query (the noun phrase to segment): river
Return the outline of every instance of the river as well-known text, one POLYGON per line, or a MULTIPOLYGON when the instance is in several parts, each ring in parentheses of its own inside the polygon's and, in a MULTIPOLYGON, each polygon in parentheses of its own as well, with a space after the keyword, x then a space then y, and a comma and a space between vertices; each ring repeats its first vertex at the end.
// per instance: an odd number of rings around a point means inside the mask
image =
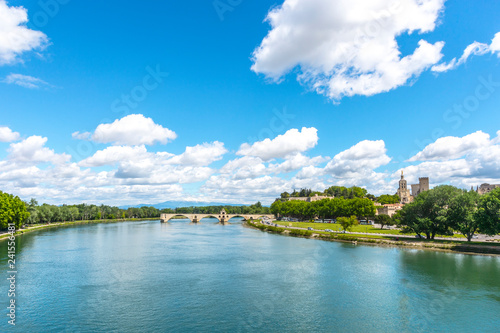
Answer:
POLYGON ((39 332, 181 332, 192 331, 239 332, 498 332, 500 325, 500 257, 467 255, 419 250, 356 245, 274 235, 245 227, 238 223, 220 226, 213 219, 205 219, 197 226, 186 220, 176 220, 167 224, 154 221, 85 225, 47 229, 26 234, 16 240, 16 327, 8 324, 7 242, 1 241, 0 301, 3 310, 0 331, 39 332))

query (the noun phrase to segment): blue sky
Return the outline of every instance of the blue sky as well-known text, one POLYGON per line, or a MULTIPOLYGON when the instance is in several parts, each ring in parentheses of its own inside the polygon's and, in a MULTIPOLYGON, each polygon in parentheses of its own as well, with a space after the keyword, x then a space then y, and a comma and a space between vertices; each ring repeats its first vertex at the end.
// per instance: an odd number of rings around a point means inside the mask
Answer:
POLYGON ((154 203, 170 200, 188 200, 248 203, 260 200, 269 204, 281 191, 303 187, 322 189, 331 185, 362 186, 374 194, 393 193, 402 168, 411 183, 426 175, 434 186, 445 182, 465 188, 485 182, 500 183, 499 113, 500 97, 500 3, 488 1, 399 0, 325 1, 321 0, 164 2, 0 1, 0 38, 0 79, 0 189, 27 199, 35 197, 44 202, 101 202, 112 204, 154 203))

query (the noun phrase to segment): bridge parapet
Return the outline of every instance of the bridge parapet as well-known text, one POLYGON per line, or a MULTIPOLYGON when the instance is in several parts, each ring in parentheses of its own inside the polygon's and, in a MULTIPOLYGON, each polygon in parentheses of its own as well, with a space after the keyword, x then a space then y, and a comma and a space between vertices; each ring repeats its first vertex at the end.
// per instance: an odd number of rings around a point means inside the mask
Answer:
POLYGON ((271 219, 275 219, 275 216, 271 214, 161 214, 160 219, 161 223, 166 223, 174 217, 184 217, 188 219, 193 223, 198 223, 204 218, 212 217, 217 219, 221 223, 226 224, 224 223, 229 223, 229 220, 235 217, 241 217, 245 220, 251 220, 260 218, 265 217, 271 219))

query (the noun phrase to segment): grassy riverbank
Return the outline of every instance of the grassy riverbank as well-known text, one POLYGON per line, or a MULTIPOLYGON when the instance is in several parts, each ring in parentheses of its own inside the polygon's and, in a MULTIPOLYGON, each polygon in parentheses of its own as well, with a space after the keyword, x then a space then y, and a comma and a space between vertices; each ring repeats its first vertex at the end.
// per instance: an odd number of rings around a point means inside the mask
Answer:
MULTIPOLYGON (((351 232, 358 233, 370 233, 383 234, 394 235, 411 236, 415 236, 415 233, 411 233, 403 234, 400 230, 396 229, 384 229, 376 228, 371 225, 357 225, 352 227, 351 232)), ((340 224, 330 223, 304 222, 285 222, 281 221, 280 224, 291 227, 306 228, 312 227, 317 230, 321 230, 330 229, 336 231, 341 231, 342 229, 340 224)), ((460 234, 454 234, 453 236, 443 235, 437 235, 438 237, 453 238, 466 238, 460 234)))
MULTIPOLYGON (((78 225, 90 224, 111 223, 115 223, 131 221, 139 221, 160 219, 159 218, 141 218, 119 219, 112 219, 90 220, 82 220, 62 222, 53 223, 45 224, 39 224, 29 225, 25 228, 16 230, 15 235, 21 235, 28 232, 41 230, 49 228, 65 226, 78 225)), ((0 240, 6 239, 11 235, 5 231, 0 235, 0 240)))
MULTIPOLYGON (((451 239, 449 240, 432 240, 408 238, 397 238, 389 236, 364 234, 346 234, 334 232, 316 231, 306 230, 280 226, 280 227, 269 226, 258 222, 247 221, 246 224, 250 227, 268 232, 291 236, 330 241, 334 241, 349 242, 355 244, 365 244, 426 249, 441 251, 460 252, 479 254, 489 254, 500 255, 500 243, 480 242, 465 242, 451 239)), ((332 229, 326 227, 325 229, 332 229)))

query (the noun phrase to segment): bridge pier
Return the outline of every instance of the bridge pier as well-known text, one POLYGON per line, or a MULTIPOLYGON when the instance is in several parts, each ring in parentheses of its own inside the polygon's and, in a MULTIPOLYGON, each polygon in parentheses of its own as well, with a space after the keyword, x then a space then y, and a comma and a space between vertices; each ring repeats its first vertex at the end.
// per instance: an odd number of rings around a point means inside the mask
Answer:
POLYGON ((227 214, 224 209, 218 214, 181 214, 161 214, 160 219, 161 223, 167 223, 172 218, 176 216, 181 216, 188 219, 193 223, 200 223, 201 219, 211 217, 217 218, 219 224, 229 224, 229 220, 234 217, 240 217, 247 221, 264 217, 271 219, 271 220, 275 218, 274 215, 268 214, 244 214, 246 215, 240 214, 227 214))

